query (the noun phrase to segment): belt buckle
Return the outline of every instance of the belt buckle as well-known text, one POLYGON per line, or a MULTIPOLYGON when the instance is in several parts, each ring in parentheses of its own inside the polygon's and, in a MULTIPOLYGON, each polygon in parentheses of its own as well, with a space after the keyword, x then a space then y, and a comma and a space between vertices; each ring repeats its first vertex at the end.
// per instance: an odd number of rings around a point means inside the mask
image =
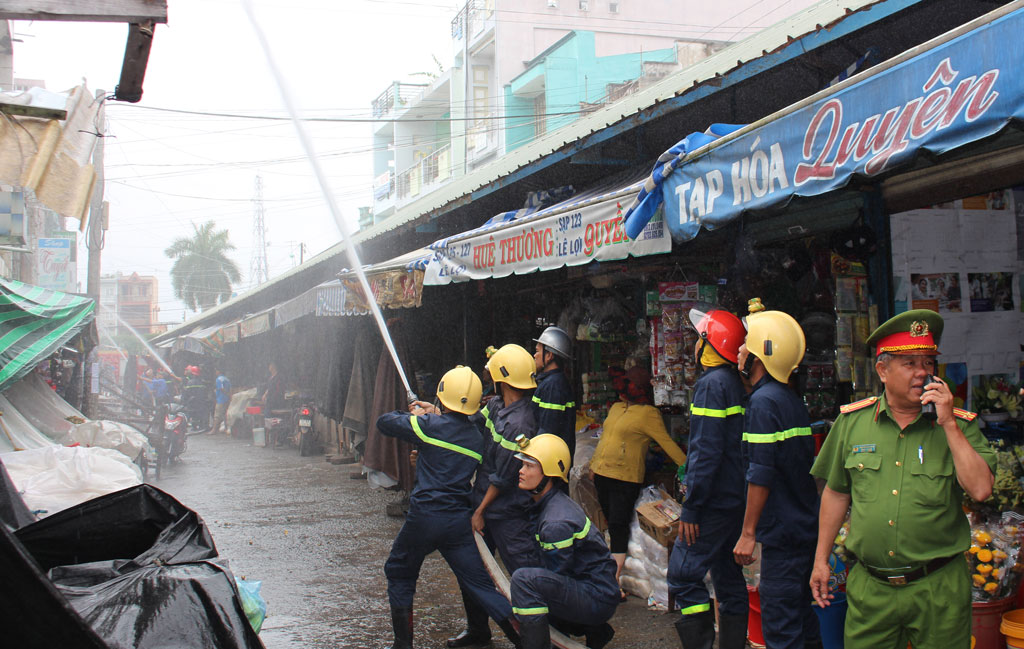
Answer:
POLYGON ((898 586, 907 585, 907 580, 905 575, 894 575, 892 576, 887 576, 886 579, 890 585, 898 586))

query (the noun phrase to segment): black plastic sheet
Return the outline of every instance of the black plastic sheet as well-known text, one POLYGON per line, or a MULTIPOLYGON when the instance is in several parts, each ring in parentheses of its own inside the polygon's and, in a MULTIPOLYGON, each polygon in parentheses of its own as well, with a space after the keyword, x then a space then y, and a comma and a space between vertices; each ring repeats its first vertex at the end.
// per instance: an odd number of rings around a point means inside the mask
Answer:
POLYGON ((154 649, 160 647, 219 648, 259 648, 263 646, 243 612, 231 571, 218 558, 213 540, 201 518, 166 493, 144 484, 83 503, 21 528, 11 536, 5 528, 2 562, 18 569, 11 573, 4 564, 2 575, 17 574, 0 601, 6 612, 42 608, 49 611, 47 618, 12 616, 17 633, 33 641, 22 646, 101 646, 122 649, 154 649), (45 633, 64 633, 64 623, 82 633, 76 644, 68 644, 68 640, 46 637, 45 633), (21 591, 33 593, 30 599, 17 604, 21 591))
POLYGON ((35 521, 35 517, 25 504, 17 489, 11 480, 1 460, 0 463, 0 524, 6 526, 8 530, 12 531, 35 521))

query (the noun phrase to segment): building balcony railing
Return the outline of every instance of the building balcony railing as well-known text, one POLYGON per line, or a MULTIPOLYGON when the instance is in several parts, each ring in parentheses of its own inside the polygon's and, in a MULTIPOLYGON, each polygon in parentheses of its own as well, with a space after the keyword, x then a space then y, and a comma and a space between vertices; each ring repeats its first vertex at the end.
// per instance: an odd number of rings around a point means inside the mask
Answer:
POLYGON ((414 84, 394 82, 372 102, 372 113, 374 118, 382 118, 392 113, 398 107, 403 107, 409 104, 420 96, 430 84, 414 84))
POLYGON ((489 119, 482 119, 476 122, 467 129, 467 154, 472 158, 478 158, 493 151, 496 147, 497 143, 497 132, 498 124, 496 120, 492 119, 495 115, 492 113, 485 116, 489 119))
POLYGON ((494 19, 494 0, 469 0, 451 21, 451 34, 453 41, 461 41, 468 33, 473 40, 479 36, 489 27, 493 27, 494 19))
POLYGON ((446 145, 438 149, 398 175, 396 191, 399 201, 416 196, 437 185, 442 184, 452 177, 451 164, 451 152, 450 145, 446 145))

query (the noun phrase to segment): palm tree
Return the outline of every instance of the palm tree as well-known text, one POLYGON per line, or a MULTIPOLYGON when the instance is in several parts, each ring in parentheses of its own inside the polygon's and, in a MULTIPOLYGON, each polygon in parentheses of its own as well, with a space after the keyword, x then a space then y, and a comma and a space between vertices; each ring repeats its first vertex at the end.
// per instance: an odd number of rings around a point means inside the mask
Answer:
POLYGON ((236 262, 227 256, 227 252, 236 248, 228 239, 229 234, 226 229, 216 230, 214 221, 209 221, 200 226, 193 224, 194 236, 177 238, 164 252, 168 257, 175 260, 171 270, 171 276, 175 297, 183 301, 191 311, 204 310, 231 298, 232 285, 241 281, 241 274, 236 262))

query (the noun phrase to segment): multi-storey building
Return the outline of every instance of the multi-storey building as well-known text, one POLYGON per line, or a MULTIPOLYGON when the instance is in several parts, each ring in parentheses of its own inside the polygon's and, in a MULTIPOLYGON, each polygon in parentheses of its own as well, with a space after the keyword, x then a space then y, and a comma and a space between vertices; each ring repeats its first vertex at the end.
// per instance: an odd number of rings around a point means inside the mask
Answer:
POLYGON ((374 181, 374 222, 379 222, 429 192, 579 118, 584 113, 613 102, 707 56, 811 3, 815 0, 761 0, 751 12, 748 3, 706 3, 682 9, 676 0, 470 0, 451 22, 453 57, 451 67, 426 84, 393 82, 373 103, 374 181))
POLYGON ((112 335, 116 333, 126 333, 121 323, 125 323, 143 335, 163 332, 167 325, 159 323, 158 279, 154 276, 143 276, 134 272, 130 275, 124 275, 119 272, 115 275, 106 275, 101 278, 100 309, 97 318, 101 330, 112 335))

